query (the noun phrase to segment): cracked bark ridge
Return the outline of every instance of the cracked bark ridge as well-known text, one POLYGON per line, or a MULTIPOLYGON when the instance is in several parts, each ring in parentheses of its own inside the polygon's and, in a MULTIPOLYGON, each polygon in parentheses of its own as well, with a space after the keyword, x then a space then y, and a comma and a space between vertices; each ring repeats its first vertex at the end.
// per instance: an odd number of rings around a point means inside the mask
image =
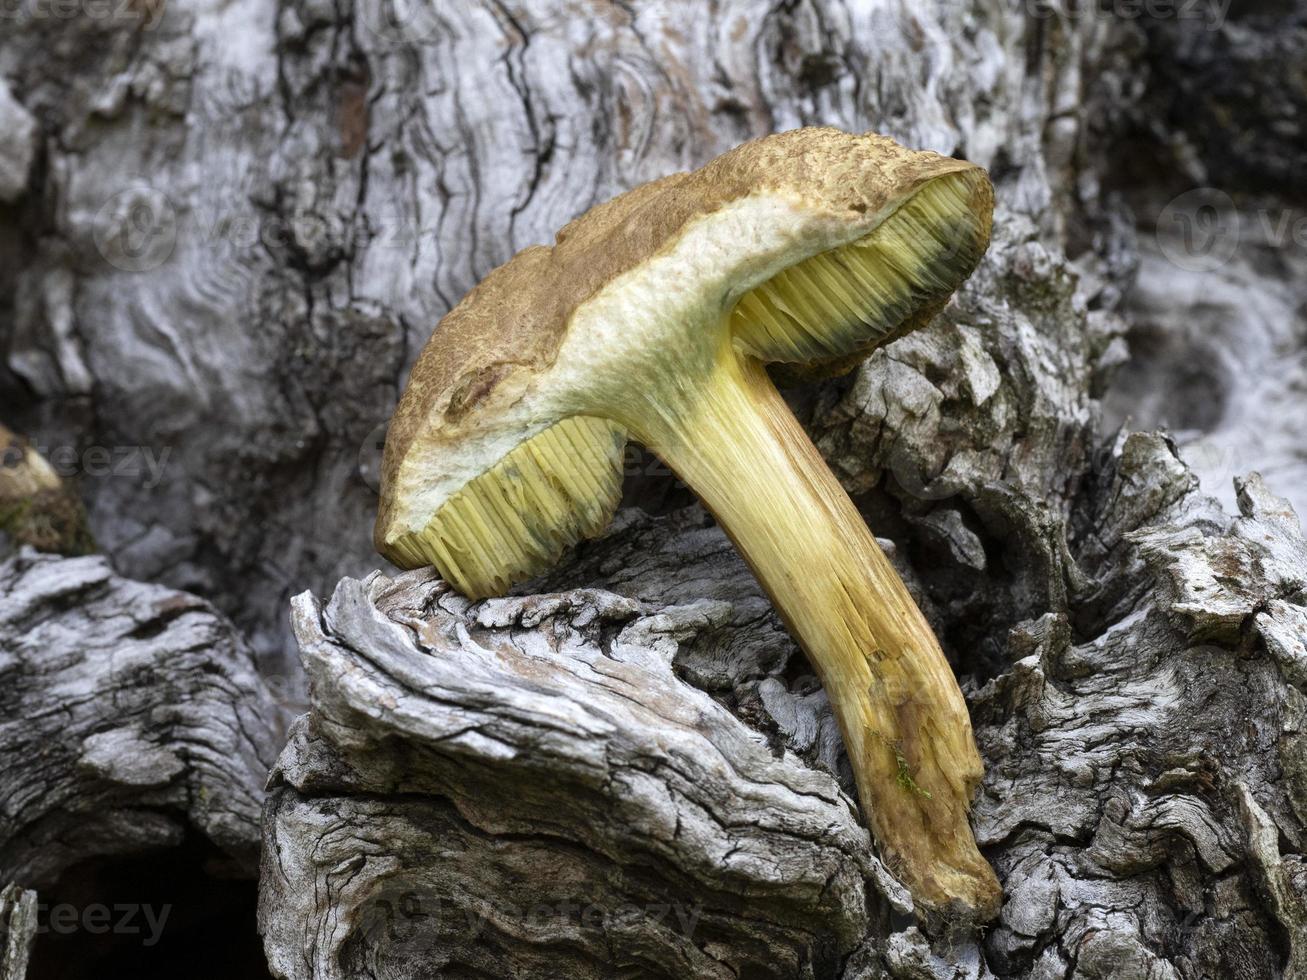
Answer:
POLYGON ((0 203, 14 202, 26 190, 33 161, 38 148, 39 128, 29 112, 15 99, 7 82, 0 78, 0 134, 4 134, 0 141, 0 203))
MULTIPOLYGON (((836 719, 818 679, 729 539, 697 505, 652 520, 636 510, 619 513, 607 535, 578 549, 574 557, 545 576, 520 588, 521 594, 566 591, 577 587, 605 589, 659 610, 676 642, 672 665, 679 676, 707 692, 768 738, 770 745, 787 747, 810 765, 836 774, 845 793, 856 791, 836 719)), ((895 564, 909 584, 916 582, 911 567, 895 564)), ((880 542, 892 560, 896 554, 891 542, 880 542)))
POLYGON ((11 883, 0 890, 0 980, 25 980, 31 952, 37 933, 37 892, 23 889, 11 883))
POLYGON ((294 602, 294 623, 311 683, 312 710, 298 722, 275 770, 266 815, 260 922, 273 972, 285 977, 430 976, 434 970, 472 977, 609 977, 618 963, 649 977, 828 977, 867 933, 870 915, 910 909, 910 899, 876 861, 852 803, 833 779, 765 740, 673 670, 679 644, 710 623, 701 609, 651 605, 592 588, 470 603, 425 571, 342 581, 325 607, 305 593, 294 602))
POLYGON ((275 752, 279 708, 253 670, 252 654, 225 619, 198 597, 118 577, 102 557, 61 558, 24 550, 0 565, 0 798, 0 879, 43 890, 87 859, 130 855, 178 846, 188 834, 198 834, 226 854, 231 873, 250 875, 256 862, 264 781, 275 752))
POLYGON ((1303 977, 1307 870, 1301 857, 1307 764, 1304 748, 1303 627, 1307 606, 1307 550, 1295 515, 1254 476, 1240 484, 1240 517, 1231 519, 1211 501, 1192 492, 1193 478, 1160 436, 1130 435, 1118 443, 1113 465, 1100 472, 1092 542, 1081 565, 1101 573, 1099 602, 1108 602, 1096 629, 1085 631, 1060 611, 1014 626, 1009 639, 1010 668, 975 693, 972 715, 989 771, 974 815, 979 839, 1009 887, 1000 922, 985 940, 986 961, 997 974, 1039 977, 1303 977))

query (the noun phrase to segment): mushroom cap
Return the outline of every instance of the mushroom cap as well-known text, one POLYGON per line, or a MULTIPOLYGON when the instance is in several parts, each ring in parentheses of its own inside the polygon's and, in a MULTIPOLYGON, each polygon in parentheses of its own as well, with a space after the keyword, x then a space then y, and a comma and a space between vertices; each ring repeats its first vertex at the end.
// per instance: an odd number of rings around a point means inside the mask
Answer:
MULTIPOLYGON (((566 349, 582 349, 580 321, 603 316, 603 299, 654 260, 685 252, 660 289, 682 300, 728 311, 743 294, 782 270, 815 255, 864 238, 929 182, 950 174, 972 174, 966 190, 983 231, 976 258, 987 244, 993 191, 979 166, 929 151, 912 151, 879 134, 853 135, 831 128, 805 128, 755 139, 725 153, 698 170, 654 180, 595 207, 562 228, 553 247, 529 246, 486 276, 440 323, 421 353, 388 428, 375 544, 390 558, 395 537, 420 528, 440 504, 519 445, 565 416, 548 417, 568 401, 538 398, 535 391, 566 349)), ((792 373, 814 375, 849 369, 891 336, 868 337, 865 346, 791 365, 792 373)), ((618 338, 630 326, 629 344, 638 349, 663 342, 646 331, 622 322, 609 331, 618 338)), ((929 321, 943 301, 911 311, 893 335, 929 321)), ((574 379, 606 370, 594 361, 561 374, 574 379)), ((648 290, 638 302, 658 301, 648 290)))

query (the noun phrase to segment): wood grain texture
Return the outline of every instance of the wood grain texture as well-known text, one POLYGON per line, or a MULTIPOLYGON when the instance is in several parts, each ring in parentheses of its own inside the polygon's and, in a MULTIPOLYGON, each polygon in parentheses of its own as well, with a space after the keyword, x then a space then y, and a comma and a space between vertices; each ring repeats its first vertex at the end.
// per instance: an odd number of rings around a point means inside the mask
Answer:
POLYGON ((235 873, 251 874, 258 843, 262 786, 277 743, 280 718, 274 699, 253 670, 252 654, 223 617, 197 597, 116 576, 103 557, 61 558, 25 550, 0 567, 0 877, 39 891, 57 882, 64 871, 90 859, 125 856, 179 846, 188 834, 198 834, 226 858, 235 873))
POLYGON ((597 590, 469 603, 427 571, 343 581, 325 608, 307 594, 296 599, 295 622, 315 696, 315 712, 297 726, 275 772, 268 811, 261 924, 274 970, 288 976, 353 976, 367 968, 405 976, 436 969, 502 976, 606 977, 619 961, 637 965, 645 976, 795 976, 816 964, 827 974, 859 943, 867 927, 866 879, 881 880, 901 904, 907 899, 871 855, 867 833, 834 780, 778 752, 706 694, 679 680, 671 667, 677 639, 694 627, 672 625, 679 608, 648 609, 638 602, 597 590))
POLYGON ((25 980, 31 953, 37 932, 37 893, 9 884, 0 890, 0 980, 25 980))

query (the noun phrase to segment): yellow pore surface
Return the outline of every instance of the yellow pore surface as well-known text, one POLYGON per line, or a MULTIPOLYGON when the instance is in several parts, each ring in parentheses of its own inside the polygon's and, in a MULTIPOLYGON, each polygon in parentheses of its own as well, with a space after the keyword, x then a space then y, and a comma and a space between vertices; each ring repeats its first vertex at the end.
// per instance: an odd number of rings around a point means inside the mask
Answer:
MULTIPOLYGON (((987 235, 971 206, 973 174, 965 173, 933 179, 864 238, 797 263, 743 296, 729 319, 735 349, 764 361, 803 362, 841 356, 874 345, 926 304, 949 295, 974 267, 987 235)), ((450 497, 423 528, 398 538, 391 547, 397 563, 410 567, 432 564, 462 593, 476 598, 503 594, 511 585, 549 570, 569 546, 600 533, 609 522, 620 498, 626 429, 614 422, 594 416, 576 416, 563 420, 521 444, 450 497)), ((640 379, 640 385, 666 383, 684 394, 687 384, 711 388, 709 379, 640 379)))
POLYGON ((737 346, 765 362, 803 363, 840 357, 883 340, 915 312, 932 301, 949 295, 976 265, 987 237, 981 223, 988 219, 975 213, 970 205, 972 173, 962 173, 932 180, 865 238, 812 257, 785 270, 745 295, 734 310, 732 325, 737 346))

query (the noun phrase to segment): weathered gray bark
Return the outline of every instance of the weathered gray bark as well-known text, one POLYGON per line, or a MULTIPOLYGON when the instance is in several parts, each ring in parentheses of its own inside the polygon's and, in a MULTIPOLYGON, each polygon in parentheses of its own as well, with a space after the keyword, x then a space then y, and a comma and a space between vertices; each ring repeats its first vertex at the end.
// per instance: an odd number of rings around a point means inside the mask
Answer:
MULTIPOLYGON (((722 626, 749 614, 728 598, 682 604, 656 590, 687 557, 726 594, 754 591, 720 534, 671 518, 632 523, 598 547, 620 553, 630 543, 647 555, 645 568, 618 580, 627 597, 590 590, 468 604, 426 573, 342 583, 326 610, 304 595, 295 616, 317 697, 282 758, 268 815, 263 922, 274 967, 287 976, 356 976, 367 966, 391 976, 422 976, 444 965, 490 976, 601 976, 613 962, 641 962, 645 975, 730 976, 719 963, 685 953, 716 939, 716 959, 759 976, 830 976, 852 933, 871 932, 853 975, 950 976, 975 950, 921 975, 910 966, 925 954, 917 932, 886 929, 887 913, 908 900, 866 856, 831 778, 801 768, 832 723, 820 694, 787 685, 777 664, 759 681, 720 645, 722 626), (676 677, 708 662, 756 695, 746 716, 771 736, 774 758, 747 725, 676 677), (734 921, 738 902, 772 941, 765 945, 734 921), (870 922, 854 871, 874 871, 870 922)), ((990 773, 976 812, 977 831, 1007 883, 1008 906, 983 945, 984 963, 1000 976, 1273 976, 1302 970, 1307 922, 1299 841, 1307 796, 1307 759, 1303 755, 1307 549, 1295 516, 1255 480, 1241 487, 1242 517, 1232 520, 1192 491, 1192 480, 1163 439, 1135 435, 1124 441, 1098 481, 1095 555, 1084 564, 1107 573, 1096 584, 1115 594, 1106 625, 1081 637, 1062 611, 1017 626, 1008 643, 1011 666, 972 699, 990 773)))
POLYGON ((6 135, 0 146, 0 203, 8 203, 17 199, 26 189, 29 175, 38 144, 38 127, 35 121, 22 105, 15 100, 7 84, 0 78, 0 131, 6 135))
POLYGON ((36 913, 37 897, 35 892, 10 884, 0 890, 0 980, 25 980, 28 964, 38 925, 36 913))
MULTIPOLYGON (((426 975, 445 961, 474 976, 657 973, 714 976, 734 965, 777 976, 1279 977, 1301 967, 1303 544, 1273 498, 1249 482, 1235 519, 1201 497, 1164 436, 1110 434, 1124 417, 1179 426, 1187 446, 1215 445, 1222 477, 1259 467, 1261 447, 1229 455, 1253 431, 1273 462, 1294 460, 1302 387, 1282 365, 1301 355, 1301 275, 1286 249, 1239 251, 1218 281, 1177 267, 1156 219, 1175 192, 1254 179, 1276 208, 1303 149, 1296 119, 1303 28, 1257 12, 1212 35, 1012 3, 774 2, 399 4, 190 0, 119 7, 110 19, 6 11, 0 62, 0 232, 0 392, 5 418, 80 475, 96 537, 120 573, 207 595, 245 629, 264 669, 299 684, 285 607, 305 587, 334 602, 297 601, 296 620, 316 686, 311 714, 295 728, 267 808, 263 922, 270 960, 285 976, 426 975), (809 428, 896 558, 965 679, 989 773, 974 818, 1010 896, 998 925, 980 937, 917 930, 852 819, 837 734, 818 685, 724 538, 694 508, 653 518, 630 512, 533 592, 560 595, 469 608, 420 576, 359 581, 378 565, 369 545, 377 435, 417 350, 441 314, 489 269, 599 200, 768 131, 813 122, 872 129, 990 166, 998 189, 997 241, 983 268, 944 319, 801 403, 809 428), (1126 331, 1137 354, 1102 426, 1099 400, 1127 355, 1126 331), (1153 124, 1170 102, 1202 109, 1153 124), (1139 154, 1155 141, 1176 159, 1139 154)), ((257 792, 232 792, 233 835, 249 843, 257 792)), ((215 635, 188 656, 245 665, 244 647, 215 635)), ((639 460, 643 500, 684 500, 639 460)), ((206 821, 161 788, 171 820, 206 821)), ((77 596, 56 615, 85 632, 77 596)), ((1273 470, 1276 492, 1297 493, 1289 467, 1273 470)), ((242 685, 222 711, 265 699, 242 685)), ((252 759, 231 777, 246 788, 260 767, 252 759)))
POLYGON ((101 557, 65 559, 26 550, 0 566, 0 878, 42 891, 84 860, 159 851, 180 845, 187 833, 197 833, 226 855, 232 873, 251 874, 256 860, 263 784, 279 738, 280 710, 254 670, 251 653, 226 620, 195 596, 118 577, 101 557))
POLYGON ((814 967, 829 976, 869 927, 865 879, 881 880, 905 902, 872 855, 866 831, 833 779, 788 754, 773 754, 766 741, 709 696, 677 679, 673 664, 678 645, 708 626, 703 605, 651 607, 610 593, 589 590, 486 602, 473 607, 428 572, 342 583, 324 610, 307 594, 296 600, 295 623, 317 701, 309 721, 298 724, 274 774, 263 890, 263 927, 274 970, 287 976, 429 975, 432 969, 475 969, 479 975, 601 977, 627 962, 648 976, 798 976, 814 967))
POLYGON ((1140 67, 1146 85, 1140 103, 1124 115, 1130 119, 1129 154, 1122 154, 1103 175, 1138 218, 1137 277, 1125 301, 1132 357, 1107 400, 1113 422, 1129 417, 1135 427, 1169 426, 1205 489, 1233 509, 1232 477, 1255 467, 1302 512, 1307 508, 1307 454, 1300 429, 1307 389, 1307 221, 1298 190, 1307 171, 1307 81, 1299 70, 1307 50, 1307 7, 1301 3, 1233 4, 1222 30, 1207 30, 1198 18, 1142 19, 1148 30, 1149 64, 1140 67))

